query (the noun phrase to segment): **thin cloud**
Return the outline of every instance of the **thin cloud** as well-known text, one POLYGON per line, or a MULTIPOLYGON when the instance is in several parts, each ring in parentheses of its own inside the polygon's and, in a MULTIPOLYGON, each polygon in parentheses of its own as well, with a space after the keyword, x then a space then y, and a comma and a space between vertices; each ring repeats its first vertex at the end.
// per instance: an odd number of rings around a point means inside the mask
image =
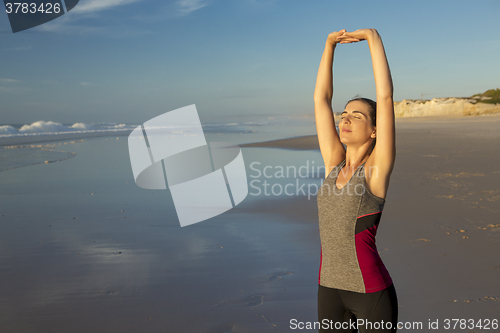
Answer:
POLYGON ((177 2, 178 10, 182 15, 187 15, 194 11, 202 8, 208 5, 202 1, 204 0, 180 0, 177 2))
POLYGON ((33 47, 30 45, 26 46, 21 46, 8 49, 10 50, 19 51, 25 50, 29 50, 33 47))
MULTIPOLYGON (((102 12, 119 6, 123 6, 141 2, 146 2, 149 0, 81 0, 78 4, 70 13, 50 22, 44 24, 39 27, 37 31, 44 32, 49 32, 86 35, 91 34, 108 35, 112 37, 118 37, 141 36, 152 32, 144 29, 143 24, 139 27, 121 26, 116 26, 112 27, 106 26, 96 26, 83 23, 86 18, 98 16, 102 12)), ((125 18, 121 18, 123 22, 128 19, 150 23, 156 21, 172 19, 185 16, 197 10, 207 6, 215 0, 179 0, 171 2, 169 1, 154 3, 157 5, 152 7, 150 2, 144 14, 132 13, 131 17, 125 18)))
POLYGON ((3 83, 18 83, 22 81, 19 80, 4 78, 0 78, 0 82, 3 83))

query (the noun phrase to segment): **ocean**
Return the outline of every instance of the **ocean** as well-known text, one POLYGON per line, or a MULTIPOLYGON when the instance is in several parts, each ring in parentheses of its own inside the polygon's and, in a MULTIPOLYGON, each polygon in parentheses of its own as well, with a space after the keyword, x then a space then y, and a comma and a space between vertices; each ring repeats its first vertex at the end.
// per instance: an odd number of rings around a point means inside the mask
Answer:
MULTIPOLYGON (((75 153, 71 151, 69 144, 100 137, 126 137, 140 124, 122 123, 59 123, 52 121, 37 121, 30 124, 0 124, 0 172, 20 167, 44 163, 50 163, 74 157, 75 153)), ((207 121, 202 121, 202 127, 207 141, 222 141, 220 135, 224 135, 224 140, 237 144, 278 139, 294 136, 308 135, 315 134, 314 114, 308 115, 280 115, 207 117, 207 121)), ((171 128, 172 132, 179 129, 171 128)), ((170 131, 167 127, 166 132, 170 131)))

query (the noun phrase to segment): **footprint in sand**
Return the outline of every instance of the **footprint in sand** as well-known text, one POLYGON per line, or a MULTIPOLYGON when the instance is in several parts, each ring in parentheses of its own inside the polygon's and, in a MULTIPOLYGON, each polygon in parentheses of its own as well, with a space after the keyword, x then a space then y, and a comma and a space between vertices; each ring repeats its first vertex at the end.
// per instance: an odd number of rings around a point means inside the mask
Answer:
POLYGON ((276 273, 276 274, 271 276, 269 279, 269 281, 273 281, 281 279, 281 276, 287 275, 291 275, 294 273, 292 272, 279 272, 281 273, 276 273))
POLYGON ((249 301, 248 306, 253 307, 260 306, 263 302, 263 296, 261 295, 255 295, 250 298, 254 300, 250 302, 249 301))

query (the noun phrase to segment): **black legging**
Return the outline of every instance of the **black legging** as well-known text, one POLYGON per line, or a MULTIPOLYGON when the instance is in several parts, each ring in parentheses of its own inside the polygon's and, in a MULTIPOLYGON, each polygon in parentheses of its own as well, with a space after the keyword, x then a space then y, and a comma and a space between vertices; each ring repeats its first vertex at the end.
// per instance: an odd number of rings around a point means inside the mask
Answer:
POLYGON ((332 288, 330 288, 319 285, 318 294, 318 315, 321 326, 318 332, 325 332, 330 331, 350 333, 357 331, 352 329, 354 325, 348 325, 349 322, 356 323, 356 320, 364 320, 363 325, 358 326, 359 333, 372 333, 379 332, 390 333, 395 333, 397 329, 398 305, 396 292, 393 284, 385 289, 374 293, 360 293, 332 288), (392 323, 392 328, 387 328, 387 323, 392 323), (328 325, 322 325, 327 321, 328 325))

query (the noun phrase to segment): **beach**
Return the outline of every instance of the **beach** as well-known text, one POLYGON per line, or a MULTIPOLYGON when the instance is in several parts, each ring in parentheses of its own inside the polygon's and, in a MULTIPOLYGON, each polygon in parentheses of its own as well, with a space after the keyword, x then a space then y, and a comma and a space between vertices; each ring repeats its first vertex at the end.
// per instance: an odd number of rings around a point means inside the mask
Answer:
MULTIPOLYGON (((53 163, 41 163, 0 171, 1 197, 0 243, 1 249, 0 324, 4 332, 281 332, 318 330, 292 330, 290 321, 313 322, 317 320, 317 289, 320 252, 317 204, 314 191, 325 177, 317 172, 323 164, 314 127, 299 131, 291 128, 264 134, 213 134, 208 141, 233 141, 242 148, 250 188, 246 199, 230 211, 202 222, 180 228, 169 190, 144 190, 135 184, 130 167, 126 136, 86 138, 62 145, 67 154, 57 155, 53 163), (280 166, 304 167, 304 173, 279 175, 280 166), (280 191, 290 184, 289 192, 280 191)), ((428 328, 428 322, 439 320, 441 329, 445 319, 500 320, 500 293, 498 289, 500 262, 497 255, 500 243, 500 161, 498 153, 500 144, 500 114, 471 117, 432 117, 396 118, 397 156, 377 237, 378 250, 394 282, 399 300, 399 321, 404 322, 422 322, 421 332, 436 331, 428 328)), ((493 332, 475 327, 466 332, 493 332)))

